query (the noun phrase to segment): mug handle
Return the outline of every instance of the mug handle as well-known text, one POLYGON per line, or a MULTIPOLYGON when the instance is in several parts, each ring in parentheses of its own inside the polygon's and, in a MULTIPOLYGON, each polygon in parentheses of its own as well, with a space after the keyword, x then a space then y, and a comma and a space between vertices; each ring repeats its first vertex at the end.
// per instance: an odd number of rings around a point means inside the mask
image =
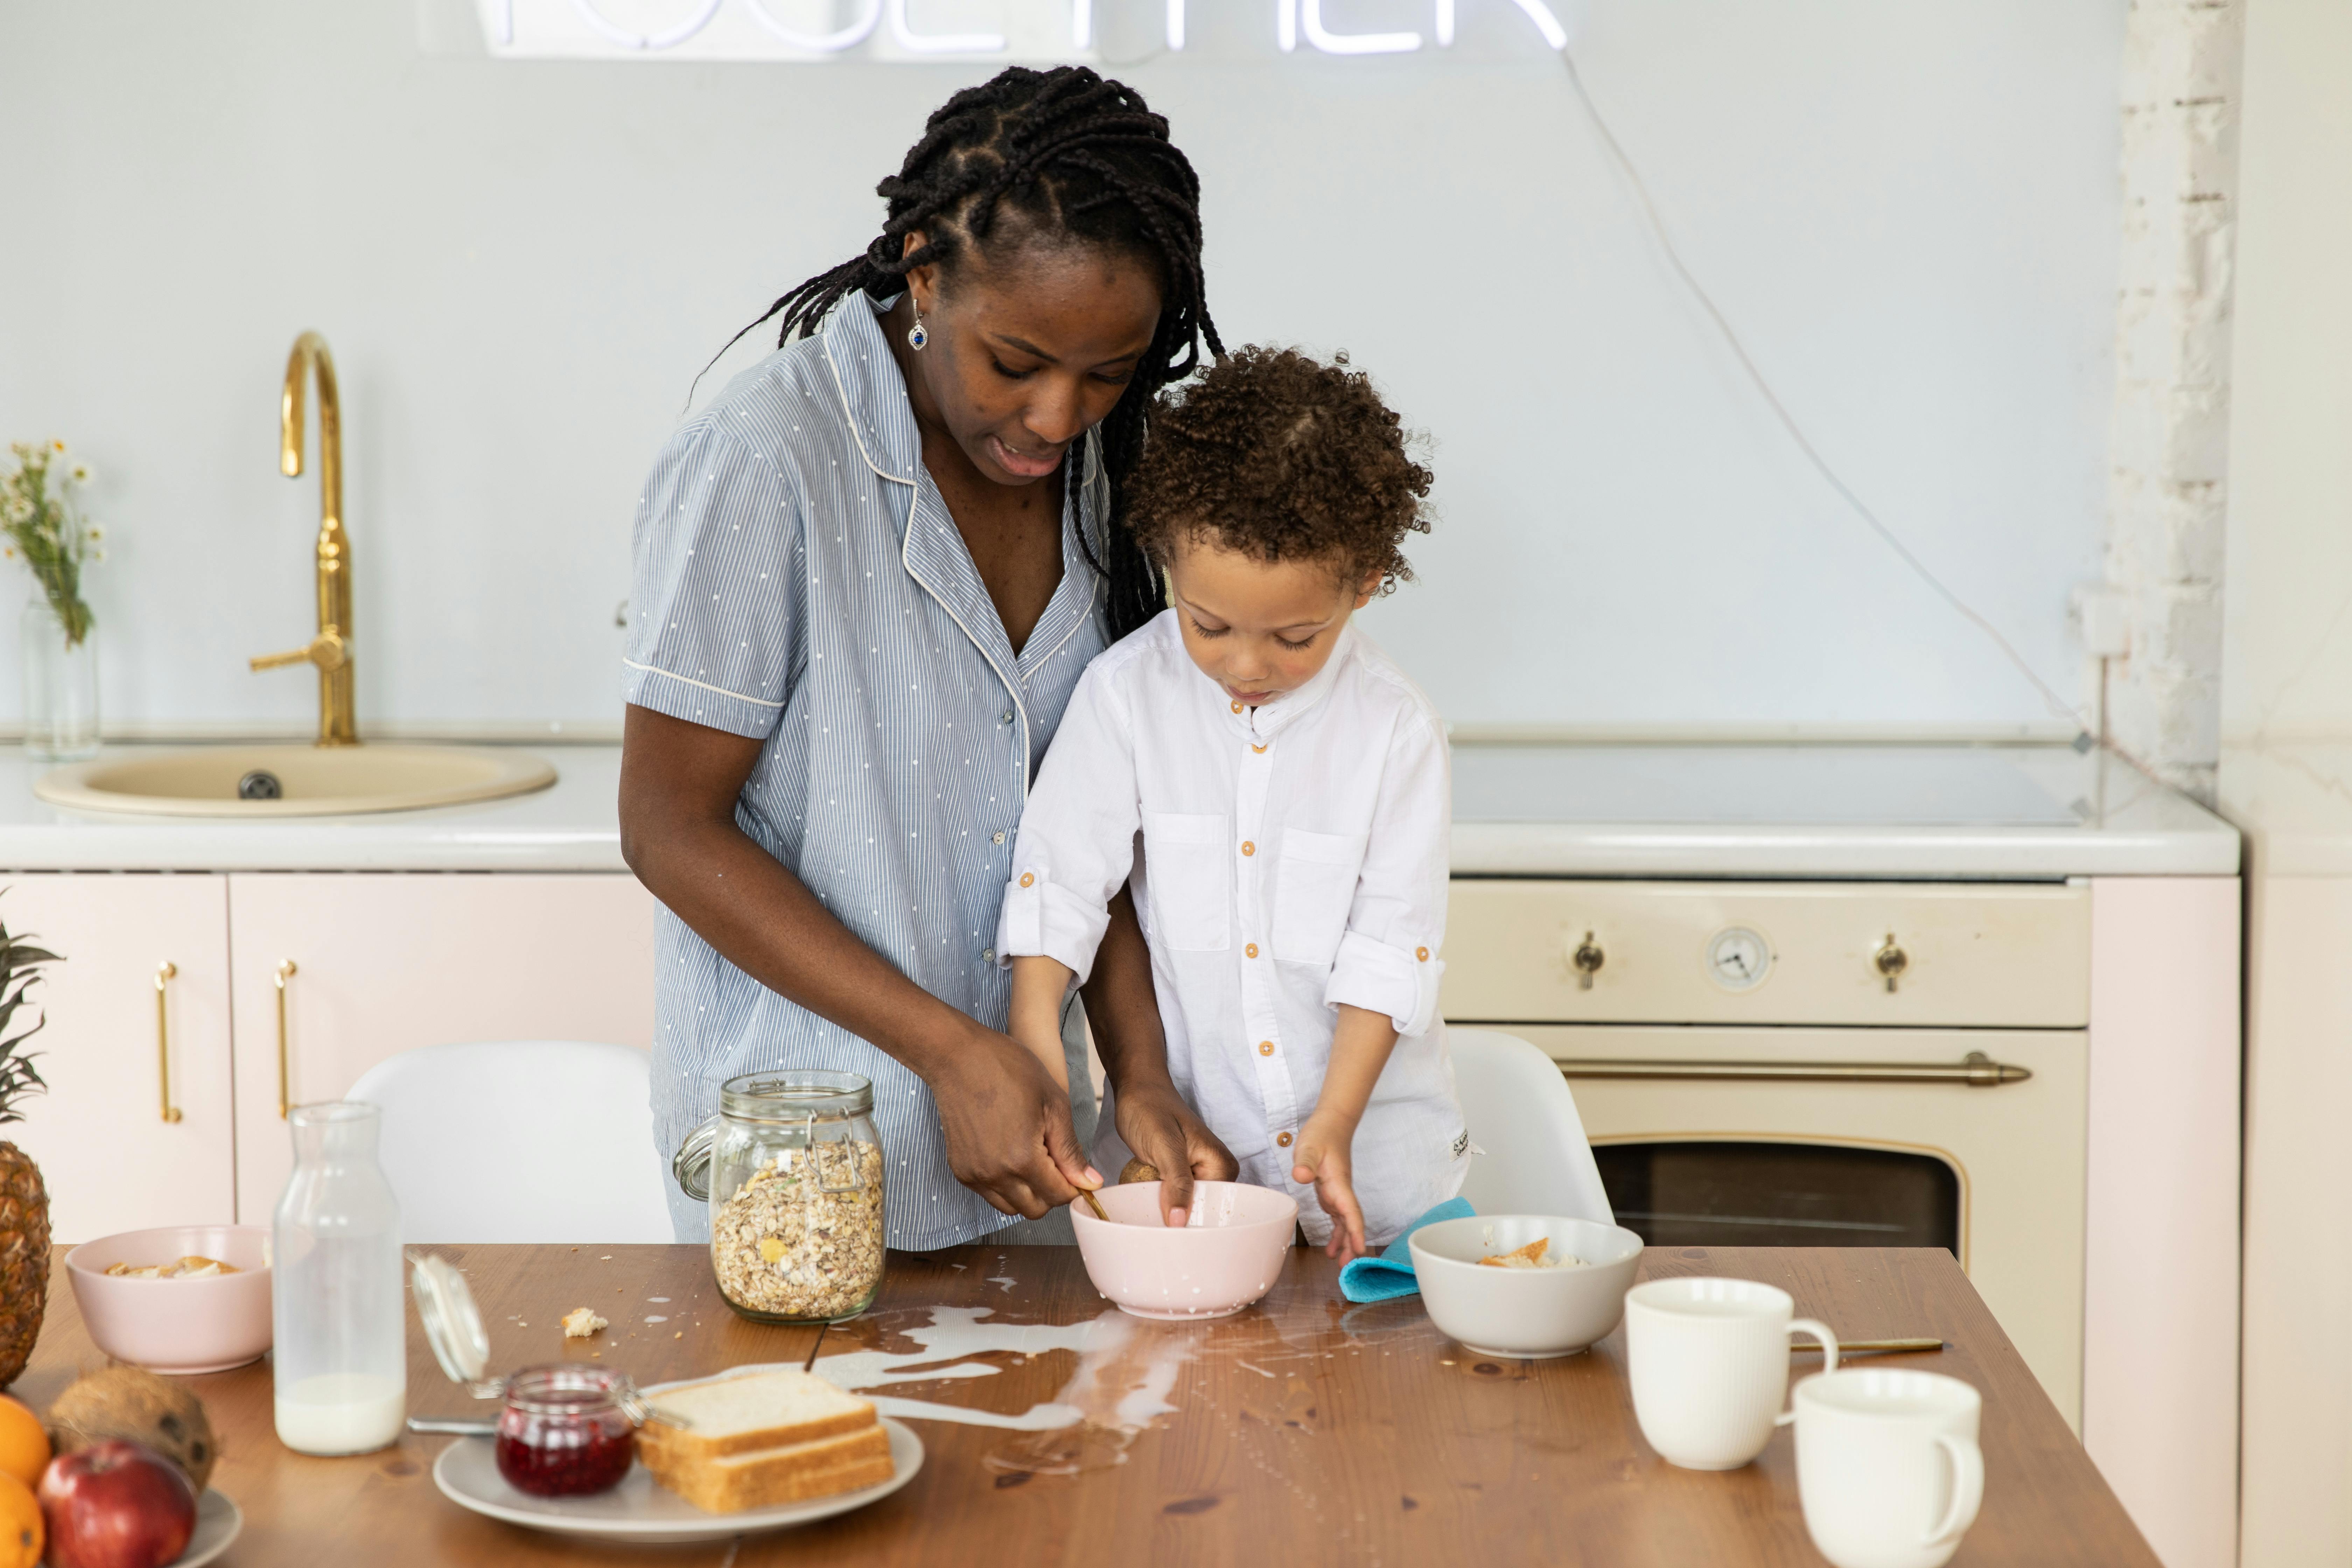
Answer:
MULTIPOLYGON (((1823 1373, 1835 1372, 1839 1360, 1838 1342, 1834 1332, 1825 1324, 1818 1321, 1807 1319, 1794 1319, 1788 1324, 1787 1332, 1791 1335, 1802 1334, 1811 1336, 1820 1342, 1824 1356, 1823 1373)), ((1786 1426, 1797 1419, 1793 1405, 1776 1418, 1775 1426, 1786 1426)))
POLYGON ((1944 1520, 1929 1533, 1922 1538, 1921 1546, 1938 1547, 1956 1542, 1975 1521, 1981 1503, 1983 1482, 1983 1466, 1980 1449, 1975 1440, 1939 1433, 1935 1440, 1952 1461, 1955 1475, 1953 1499, 1944 1520))

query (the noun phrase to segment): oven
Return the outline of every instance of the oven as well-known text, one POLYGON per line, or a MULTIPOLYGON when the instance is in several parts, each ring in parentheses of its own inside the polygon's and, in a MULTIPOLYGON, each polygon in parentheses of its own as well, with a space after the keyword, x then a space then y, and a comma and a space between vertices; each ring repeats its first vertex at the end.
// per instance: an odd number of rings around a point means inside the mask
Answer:
POLYGON ((2067 1421, 2081 1430, 2091 889, 2084 883, 1710 882, 1458 877, 1453 883, 1442 1003, 1448 1021, 1517 1033, 1546 1049, 1570 1080, 1619 1220, 1654 1245, 1940 1246, 1953 1252, 2067 1421))

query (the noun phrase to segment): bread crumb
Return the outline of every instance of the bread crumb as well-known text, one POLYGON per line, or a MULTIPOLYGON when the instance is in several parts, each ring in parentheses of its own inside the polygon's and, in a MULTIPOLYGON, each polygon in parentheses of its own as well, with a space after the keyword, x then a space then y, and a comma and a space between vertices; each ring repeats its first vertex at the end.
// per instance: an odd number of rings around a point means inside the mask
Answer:
POLYGON ((588 1338, 609 1326, 606 1319, 595 1313, 592 1308, 583 1306, 565 1315, 562 1321, 565 1337, 588 1338))

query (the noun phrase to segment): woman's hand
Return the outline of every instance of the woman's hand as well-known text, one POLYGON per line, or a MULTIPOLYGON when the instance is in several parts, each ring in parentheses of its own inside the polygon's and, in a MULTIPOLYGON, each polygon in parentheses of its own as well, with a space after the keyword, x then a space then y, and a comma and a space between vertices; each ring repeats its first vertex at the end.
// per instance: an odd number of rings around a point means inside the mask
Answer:
POLYGON ((1067 1090, 1052 1079, 1035 1055, 1012 1037, 976 1026, 964 1048, 940 1058, 926 1075, 940 1111, 950 1168, 958 1180, 1002 1212, 1035 1219, 1077 1197, 1079 1189, 1101 1187, 1104 1177, 1090 1165, 1074 1131, 1067 1090))
POLYGON ((1160 1173, 1163 1224, 1181 1227, 1189 1216, 1194 1180, 1232 1180, 1239 1174, 1238 1162, 1174 1089, 1167 1065, 1165 1039, 1150 974, 1150 959, 1128 887, 1121 887, 1108 907, 1108 922, 1082 995, 1096 1046, 1116 1099, 1118 1131, 1132 1152, 1160 1173))
POLYGON ((786 868, 746 835, 734 818, 738 796, 762 751, 762 743, 633 706, 627 708, 619 803, 624 857, 646 888, 731 963, 770 989, 871 1043, 925 1079, 939 1108, 952 1173, 1002 1212, 1036 1218, 1076 1197, 1081 1182, 1101 1184, 1076 1142, 1066 1098, 1035 1055, 924 991, 846 927, 786 868))
POLYGON ((1319 1112, 1309 1117, 1297 1135, 1292 1180, 1315 1185, 1319 1205, 1333 1224, 1326 1252, 1343 1264, 1367 1253, 1361 1208, 1352 1186, 1351 1147, 1355 1119, 1319 1112))
POLYGON ((1165 1226, 1181 1228, 1187 1223, 1195 1180, 1232 1181, 1239 1173, 1238 1163, 1217 1137, 1179 1095, 1171 1082, 1164 1079, 1119 1087, 1115 1103, 1118 1132, 1134 1155, 1160 1173, 1160 1205, 1165 1226))

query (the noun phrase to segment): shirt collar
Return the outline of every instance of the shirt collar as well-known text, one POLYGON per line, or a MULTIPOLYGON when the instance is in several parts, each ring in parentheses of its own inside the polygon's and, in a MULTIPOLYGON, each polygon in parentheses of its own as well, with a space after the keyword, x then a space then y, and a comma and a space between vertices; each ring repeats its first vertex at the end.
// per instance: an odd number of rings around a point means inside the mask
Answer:
MULTIPOLYGON (((903 376, 883 334, 879 318, 897 304, 898 293, 879 301, 856 289, 831 312, 819 337, 841 396, 845 421, 866 463, 885 480, 912 485, 920 464, 920 437, 903 376)), ((1090 428, 1084 439, 1080 488, 1095 486, 1101 473, 1099 431, 1090 428)))
POLYGON ((920 439, 903 378, 883 336, 877 317, 890 302, 877 303, 861 290, 855 290, 827 318, 819 338, 841 397, 845 423, 865 461, 882 479, 912 486, 920 464, 920 439))
POLYGON ((1227 721, 1236 733, 1255 744, 1262 744, 1321 704, 1336 684, 1341 666, 1353 657, 1357 635, 1352 616, 1343 628, 1330 656, 1318 674, 1305 685, 1265 704, 1232 712, 1234 703, 1220 686, 1194 665, 1195 673, 1213 701, 1227 710, 1227 721))

